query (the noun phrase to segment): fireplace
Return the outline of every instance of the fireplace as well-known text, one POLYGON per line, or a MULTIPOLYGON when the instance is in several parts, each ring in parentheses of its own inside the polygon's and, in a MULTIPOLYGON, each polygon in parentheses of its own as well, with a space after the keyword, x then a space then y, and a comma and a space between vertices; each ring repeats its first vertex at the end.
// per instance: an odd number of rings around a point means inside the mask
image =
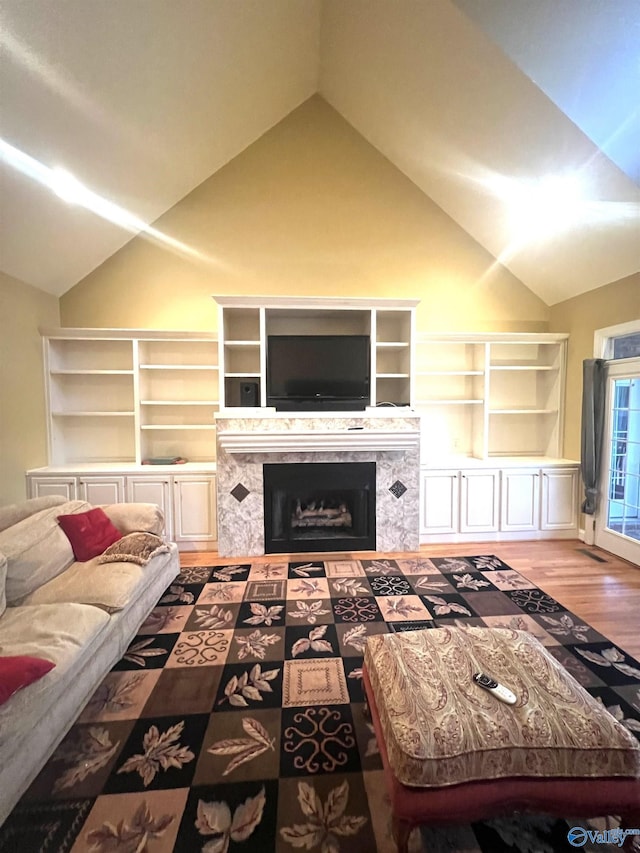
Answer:
POLYGON ((263 464, 265 553, 328 551, 372 550, 376 549, 376 462, 344 462, 340 463, 263 464))
POLYGON ((419 549, 420 419, 413 414, 383 407, 364 414, 311 414, 304 416, 273 412, 252 416, 239 416, 230 409, 216 415, 217 495, 218 552, 222 557, 243 558, 271 553, 293 553, 303 548, 324 551, 376 550, 380 552, 405 552, 419 549), (276 488, 289 493, 290 505, 277 529, 273 532, 273 495, 265 496, 265 473, 273 465, 282 467, 288 477, 305 473, 301 486, 311 492, 315 489, 331 491, 364 491, 360 498, 348 493, 353 526, 341 528, 290 526, 291 513, 296 511, 299 497, 301 512, 315 501, 325 509, 339 509, 322 495, 293 493, 297 490, 277 483, 276 488), (329 482, 317 478, 326 470, 338 471, 338 476, 347 478, 336 481, 332 472, 329 482), (306 465, 317 466, 318 475, 314 481, 305 471, 306 465), (368 464, 370 473, 362 483, 359 470, 361 464, 368 464), (293 531, 294 550, 288 551, 283 539, 289 540, 293 531), (265 512, 269 515, 265 542, 265 512), (319 536, 312 545, 308 537, 319 536))

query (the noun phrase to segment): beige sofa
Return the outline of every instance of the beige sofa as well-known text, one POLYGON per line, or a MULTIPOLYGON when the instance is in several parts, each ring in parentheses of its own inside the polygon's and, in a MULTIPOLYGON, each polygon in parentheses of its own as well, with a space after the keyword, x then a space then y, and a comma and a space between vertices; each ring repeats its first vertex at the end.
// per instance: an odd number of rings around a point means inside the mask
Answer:
MULTIPOLYGON (((145 566, 130 562, 98 562, 99 557, 82 563, 75 562, 71 544, 57 522, 57 516, 82 513, 91 508, 88 503, 51 496, 0 509, 0 656, 30 655, 54 661, 55 667, 34 683, 15 692, 0 707, 0 826, 75 720, 103 678, 124 654, 133 637, 168 585, 179 574, 179 558, 176 543, 168 543, 168 549, 153 556, 145 566)), ((161 534, 164 521, 158 506, 150 504, 121 504, 103 507, 113 524, 125 535, 137 531, 161 534)))

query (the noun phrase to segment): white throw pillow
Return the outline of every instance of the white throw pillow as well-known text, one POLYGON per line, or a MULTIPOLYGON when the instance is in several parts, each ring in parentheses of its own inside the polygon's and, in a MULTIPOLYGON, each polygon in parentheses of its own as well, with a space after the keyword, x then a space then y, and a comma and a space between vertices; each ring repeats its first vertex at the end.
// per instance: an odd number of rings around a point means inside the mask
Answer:
POLYGON ((0 532, 0 552, 6 556, 7 562, 6 587, 6 602, 10 605, 15 603, 65 570, 74 560, 73 551, 69 540, 57 521, 57 515, 85 512, 92 507, 84 501, 71 501, 42 511, 26 518, 4 531, 0 532))
POLYGON ((164 530, 164 516, 159 506, 152 503, 132 502, 104 505, 102 508, 116 528, 124 535, 136 532, 146 532, 161 536, 164 530))

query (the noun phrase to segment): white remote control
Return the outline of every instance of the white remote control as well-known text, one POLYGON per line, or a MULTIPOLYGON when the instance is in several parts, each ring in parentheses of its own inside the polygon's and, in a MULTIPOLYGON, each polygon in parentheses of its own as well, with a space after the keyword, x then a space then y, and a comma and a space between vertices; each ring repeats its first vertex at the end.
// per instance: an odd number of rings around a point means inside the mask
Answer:
POLYGON ((505 704, 512 705, 516 703, 517 699, 516 695, 510 690, 490 677, 483 673, 477 673, 473 675, 473 679, 477 684, 485 689, 505 704))

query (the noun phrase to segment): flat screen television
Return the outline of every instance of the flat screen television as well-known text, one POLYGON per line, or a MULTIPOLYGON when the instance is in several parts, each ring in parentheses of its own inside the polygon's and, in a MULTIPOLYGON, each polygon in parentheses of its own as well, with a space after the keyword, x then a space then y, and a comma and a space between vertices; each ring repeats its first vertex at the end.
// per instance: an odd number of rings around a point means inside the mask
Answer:
POLYGON ((338 411, 343 410, 363 410, 370 402, 370 338, 365 335, 270 335, 267 339, 267 404, 281 411, 306 410, 338 411))

